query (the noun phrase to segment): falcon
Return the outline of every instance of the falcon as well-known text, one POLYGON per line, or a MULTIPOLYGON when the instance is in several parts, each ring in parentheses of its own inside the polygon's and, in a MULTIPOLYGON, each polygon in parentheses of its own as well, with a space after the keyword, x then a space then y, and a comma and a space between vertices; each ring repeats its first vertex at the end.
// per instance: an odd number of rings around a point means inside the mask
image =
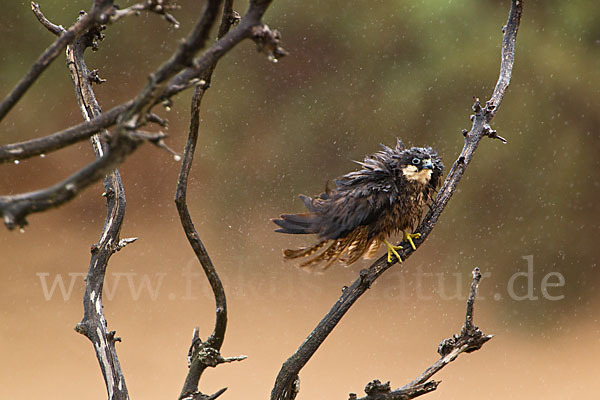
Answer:
POLYGON ((402 232, 404 240, 416 251, 413 239, 420 238, 420 233, 414 232, 422 217, 426 206, 430 204, 440 183, 444 167, 436 151, 429 147, 418 147, 406 148, 398 138, 395 148, 381 145, 382 150, 366 157, 362 162, 355 161, 362 168, 335 179, 333 187, 313 198, 303 195, 299 196, 309 212, 297 214, 284 214, 272 221, 280 227, 274 231, 289 234, 316 234, 319 240, 311 246, 284 250, 284 259, 304 259, 299 266, 304 267, 325 263, 325 269, 338 260, 348 266, 361 258, 373 258, 383 244, 387 249, 387 261, 391 263, 394 255, 401 262, 398 251, 403 247, 393 245, 387 240, 390 236, 402 232))

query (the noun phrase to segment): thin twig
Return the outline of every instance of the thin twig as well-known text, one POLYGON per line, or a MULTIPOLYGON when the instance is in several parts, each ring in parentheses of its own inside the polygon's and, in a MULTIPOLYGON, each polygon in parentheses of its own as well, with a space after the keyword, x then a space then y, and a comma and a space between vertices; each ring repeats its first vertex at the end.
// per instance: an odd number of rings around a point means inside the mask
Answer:
POLYGON ((138 16, 143 11, 148 11, 160 15, 176 29, 180 27, 180 24, 173 15, 168 12, 181 8, 173 1, 167 0, 147 0, 142 3, 137 3, 123 9, 114 8, 110 18, 111 23, 117 22, 119 19, 133 15, 138 16))
POLYGON ((461 353, 466 352, 468 353, 479 349, 494 336, 488 335, 482 333, 477 327, 473 325, 473 318, 474 304, 477 293, 477 287, 481 278, 481 274, 479 268, 473 269, 473 278, 467 302, 467 307, 465 321, 460 334, 447 339, 443 340, 438 347, 438 352, 442 357, 418 377, 414 380, 400 389, 406 389, 424 383, 445 366, 456 359, 461 353))
MULTIPOLYGON (((504 30, 500 76, 499 82, 494 90, 490 101, 483 109, 477 100, 473 107, 475 114, 471 130, 465 136, 465 143, 460 155, 453 165, 436 198, 434 204, 416 231, 421 234, 421 238, 413 241, 418 248, 428 237, 453 194, 458 183, 462 177, 482 138, 486 136, 486 127, 493 116, 508 86, 514 63, 514 45, 522 13, 523 0, 512 0, 508 21, 504 30)), ((275 382, 271 395, 271 400, 288 400, 292 398, 289 390, 301 370, 357 299, 368 290, 374 281, 384 272, 397 262, 387 263, 387 256, 382 256, 366 270, 362 270, 359 277, 351 286, 346 289, 331 309, 293 355, 284 362, 275 382)), ((411 246, 405 246, 399 254, 404 261, 413 253, 411 246)))
POLYGON ((57 36, 61 34, 67 30, 63 26, 55 24, 48 20, 41 11, 39 4, 32 2, 31 7, 34 14, 40 23, 52 33, 57 36))

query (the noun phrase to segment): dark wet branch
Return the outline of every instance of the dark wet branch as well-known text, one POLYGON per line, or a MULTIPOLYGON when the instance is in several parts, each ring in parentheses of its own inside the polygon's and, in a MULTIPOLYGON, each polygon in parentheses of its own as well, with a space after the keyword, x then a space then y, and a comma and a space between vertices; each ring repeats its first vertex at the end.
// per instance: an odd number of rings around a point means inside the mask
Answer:
MULTIPOLYGON (((266 54, 269 60, 276 61, 288 53, 281 46, 281 36, 277 30, 272 30, 267 26, 261 23, 260 20, 271 1, 265 1, 263 2, 255 1, 250 3, 250 8, 246 14, 240 21, 238 26, 226 34, 214 45, 200 56, 194 60, 193 65, 183 70, 170 80, 159 100, 167 99, 193 85, 211 65, 215 63, 238 43, 247 38, 252 39, 257 45, 258 50, 266 54)), ((235 14, 232 18, 235 20, 235 14)))
POLYGON ((478 350, 488 341, 494 336, 490 335, 485 335, 474 325, 473 320, 474 304, 476 299, 478 286, 482 276, 479 268, 475 268, 472 272, 473 277, 467 301, 465 321, 460 334, 455 334, 451 338, 445 339, 440 343, 437 350, 441 358, 432 365, 416 379, 400 388, 392 391, 390 387, 390 382, 383 384, 378 380, 375 380, 366 385, 365 392, 368 395, 358 399, 356 395, 351 393, 349 397, 350 400, 406 400, 415 398, 430 392, 436 390, 440 381, 430 381, 429 379, 447 365, 458 357, 461 353, 469 353, 478 350))
MULTIPOLYGON (((114 135, 107 143, 104 155, 64 180, 50 187, 40 190, 16 195, 0 196, 0 213, 7 228, 13 229, 17 226, 21 227, 27 224, 26 217, 30 214, 57 207, 67 202, 88 187, 102 179, 107 174, 119 166, 127 156, 131 154, 146 138, 139 135, 134 131, 114 135)), ((159 132, 150 140, 160 140, 166 136, 159 132)))
POLYGON ((440 382, 438 381, 430 381, 423 384, 419 384, 407 389, 401 389, 391 390, 390 382, 382 383, 378 380, 373 380, 367 384, 364 390, 367 395, 359 399, 355 393, 350 393, 349 400, 409 400, 431 392, 437 389, 440 382))
MULTIPOLYGON (((184 399, 207 398, 198 389, 199 381, 204 371, 209 367, 215 367, 219 364, 234 361, 240 361, 246 358, 245 356, 225 358, 219 354, 225 337, 227 322, 227 306, 225 292, 221 281, 209 255, 194 226, 187 205, 187 190, 189 177, 197 143, 200 118, 200 107, 202 99, 209 85, 216 63, 208 68, 195 88, 191 104, 190 128, 177 185, 175 200, 181 223, 190 244, 201 264, 215 297, 216 311, 215 325, 212 333, 205 342, 199 338, 199 327, 195 328, 191 346, 188 355, 188 361, 189 371, 178 399, 184 399)), ((224 6, 218 37, 224 36, 235 21, 231 0, 226 0, 224 6)), ((225 389, 214 394, 213 398, 219 396, 225 389)))
POLYGON ((240 22, 241 18, 239 14, 233 10, 233 0, 224 0, 222 17, 217 35, 217 39, 220 39, 228 33, 230 29, 234 24, 240 22))
MULTIPOLYGON (((465 144, 458 158, 453 165, 437 196, 433 205, 417 230, 421 234, 421 238, 414 241, 417 248, 425 241, 435 226, 440 216, 454 192, 474 154, 482 138, 492 136, 489 124, 499 106, 510 81, 514 60, 514 46, 522 12, 523 0, 512 0, 508 21, 503 30, 502 55, 500 77, 491 98, 483 108, 477 99, 473 107, 474 115, 472 119, 473 123, 470 131, 464 133, 465 139, 465 144)), ((384 272, 397 262, 387 263, 387 257, 383 256, 372 264, 369 268, 361 271, 359 277, 350 287, 346 288, 338 300, 298 349, 289 359, 284 362, 275 382, 271 395, 271 400, 290 400, 294 398, 297 391, 294 384, 300 371, 350 308, 361 295, 368 290, 374 281, 384 272)), ((413 253, 411 246, 405 245, 400 255, 404 261, 413 253)))
MULTIPOLYGON (((107 212, 104 225, 98 242, 92 246, 91 258, 86 278, 83 302, 85 314, 74 330, 84 335, 92 342, 107 389, 108 397, 114 399, 129 399, 128 390, 116 351, 115 343, 121 339, 114 336, 116 332, 108 330, 102 302, 103 285, 109 260, 113 253, 120 250, 126 245, 133 242, 136 238, 120 239, 120 232, 125 213, 126 203, 124 190, 119 172, 115 169, 108 172, 103 180, 105 197, 107 204, 107 212)), ((71 45, 67 45, 67 64, 75 91, 77 101, 85 121, 101 116, 101 109, 93 91, 92 82, 99 82, 98 76, 88 69, 84 59, 84 53, 87 48, 96 46, 96 41, 101 39, 99 26, 94 26, 74 41, 71 45)), ((102 142, 101 135, 93 135, 91 141, 95 154, 98 161, 110 149, 102 142)), ((105 138, 107 133, 103 132, 105 138)))
POLYGON ((156 99, 161 95, 168 80, 180 71, 190 65, 194 57, 200 49, 204 48, 205 44, 209 37, 211 29, 215 24, 222 0, 208 0, 205 6, 201 17, 185 40, 180 43, 173 55, 154 72, 150 74, 147 85, 143 88, 134 100, 133 104, 124 114, 120 116, 121 123, 137 127, 145 123, 144 117, 156 103, 156 99))
MULTIPOLYGON (((89 12, 61 34, 38 58, 27 73, 0 104, 0 122, 12 108, 21 98, 42 73, 66 47, 70 43, 92 26, 97 23, 102 23, 105 18, 105 12, 113 6, 113 0, 94 0, 93 5, 89 12)), ((39 5, 32 2, 32 9, 37 16, 36 10, 39 11, 39 5)))
POLYGON ((198 334, 198 327, 195 331, 189 356, 189 371, 179 398, 183 399, 198 391, 198 382, 204 370, 208 367, 217 365, 216 359, 220 356, 219 351, 223 343, 227 324, 227 308, 225 292, 219 277, 206 249, 193 224, 187 205, 187 185, 197 141, 198 135, 200 104, 206 89, 199 84, 195 89, 192 101, 190 131, 185 149, 176 192, 175 201, 182 225, 191 246, 200 262, 213 291, 216 304, 216 320, 213 332, 205 343, 200 340, 198 334), (212 352, 214 357, 209 356, 212 352))
POLYGON ((104 129, 115 125, 117 118, 131 106, 132 101, 129 101, 113 108, 103 113, 98 117, 47 136, 22 142, 9 144, 0 146, 0 163, 10 162, 17 160, 21 160, 48 153, 64 148, 68 146, 88 139, 93 135, 104 129))

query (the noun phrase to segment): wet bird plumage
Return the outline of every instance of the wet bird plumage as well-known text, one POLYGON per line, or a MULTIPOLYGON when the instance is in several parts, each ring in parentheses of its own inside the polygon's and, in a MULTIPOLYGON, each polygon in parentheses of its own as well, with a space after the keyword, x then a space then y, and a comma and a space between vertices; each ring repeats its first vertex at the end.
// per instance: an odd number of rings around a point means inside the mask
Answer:
POLYGON ((278 219, 272 220, 280 227, 276 232, 295 234, 317 234, 319 240, 311 246, 295 250, 289 249, 284 251, 284 258, 289 259, 310 257, 299 265, 306 266, 326 262, 324 268, 339 260, 349 265, 363 257, 372 258, 384 242, 389 246, 385 238, 399 232, 404 232, 405 238, 415 230, 422 216, 425 206, 429 204, 440 182, 443 166, 441 160, 432 148, 413 147, 408 150, 399 139, 394 149, 382 144, 382 150, 366 157, 363 162, 356 162, 361 166, 360 170, 349 173, 335 180, 335 187, 313 198, 303 195, 299 196, 309 212, 298 214, 284 214, 278 219))

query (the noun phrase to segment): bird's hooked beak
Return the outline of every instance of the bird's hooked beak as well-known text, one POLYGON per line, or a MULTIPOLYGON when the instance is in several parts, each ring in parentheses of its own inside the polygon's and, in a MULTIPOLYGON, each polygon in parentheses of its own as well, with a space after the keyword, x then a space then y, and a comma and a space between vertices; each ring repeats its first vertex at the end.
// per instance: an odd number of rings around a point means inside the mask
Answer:
POLYGON ((423 169, 428 169, 433 170, 434 167, 432 161, 429 159, 425 160, 424 159, 422 166, 423 169))

